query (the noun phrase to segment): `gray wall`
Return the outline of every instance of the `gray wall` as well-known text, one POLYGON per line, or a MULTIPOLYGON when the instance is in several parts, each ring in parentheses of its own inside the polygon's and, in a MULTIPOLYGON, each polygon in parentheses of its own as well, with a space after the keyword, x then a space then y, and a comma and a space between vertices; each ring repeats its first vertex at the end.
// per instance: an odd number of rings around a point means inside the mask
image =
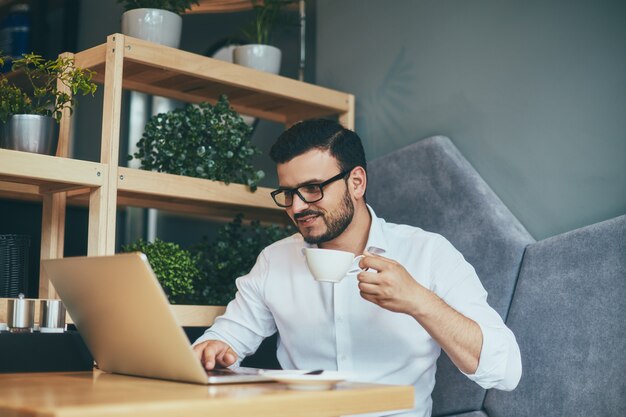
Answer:
POLYGON ((513 1, 491 0, 457 1, 427 0, 317 0, 317 84, 356 94, 357 131, 364 141, 367 155, 371 159, 433 134, 447 134, 535 238, 539 239, 626 213, 626 13, 626 3, 620 0, 517 0, 513 1))

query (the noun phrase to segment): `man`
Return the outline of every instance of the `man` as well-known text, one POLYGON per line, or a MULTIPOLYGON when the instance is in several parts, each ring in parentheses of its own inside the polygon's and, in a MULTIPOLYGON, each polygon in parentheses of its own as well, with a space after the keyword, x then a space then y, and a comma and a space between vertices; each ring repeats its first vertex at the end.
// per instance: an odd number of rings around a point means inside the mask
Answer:
POLYGON ((357 134, 330 120, 312 120, 298 123, 283 133, 272 147, 270 155, 277 165, 279 188, 271 194, 276 203, 285 209, 300 233, 275 243, 263 250, 249 274, 237 280, 238 293, 223 315, 193 346, 206 369, 229 366, 254 352, 263 339, 278 331, 277 357, 283 369, 320 369, 345 371, 361 381, 415 385, 415 407, 407 416, 429 416, 432 408, 431 394, 435 381, 436 361, 442 348, 461 371, 484 388, 515 389, 521 375, 520 351, 514 336, 486 301, 487 295, 473 269, 447 240, 440 236, 411 226, 390 224, 377 217, 365 200, 367 181, 365 155, 357 134), (308 271, 301 249, 315 246, 366 255, 358 265, 366 270, 353 279, 346 278, 338 284, 316 282, 308 271))

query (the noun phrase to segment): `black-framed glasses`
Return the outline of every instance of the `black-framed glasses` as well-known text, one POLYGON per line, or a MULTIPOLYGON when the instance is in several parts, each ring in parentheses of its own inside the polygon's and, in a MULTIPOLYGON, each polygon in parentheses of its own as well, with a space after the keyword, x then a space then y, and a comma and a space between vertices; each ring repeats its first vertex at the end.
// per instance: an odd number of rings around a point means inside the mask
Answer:
POLYGON ((319 201, 324 197, 323 188, 328 185, 336 181, 345 177, 352 171, 352 169, 348 169, 321 183, 312 183, 289 189, 285 188, 280 188, 271 192, 271 195, 275 203, 280 207, 284 207, 284 208, 292 206, 294 195, 298 195, 299 198, 306 203, 313 203, 319 201))

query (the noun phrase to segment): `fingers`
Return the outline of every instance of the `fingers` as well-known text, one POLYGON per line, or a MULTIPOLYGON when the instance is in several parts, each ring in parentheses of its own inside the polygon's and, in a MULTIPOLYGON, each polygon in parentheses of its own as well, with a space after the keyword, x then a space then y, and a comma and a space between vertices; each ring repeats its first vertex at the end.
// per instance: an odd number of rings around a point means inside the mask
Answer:
POLYGON ((380 277, 378 273, 374 272, 360 272, 357 276, 358 281, 362 283, 373 284, 380 284, 380 277))
POLYGON ((363 269, 372 269, 381 272, 391 267, 397 263, 390 259, 371 253, 367 251, 364 251, 364 257, 359 262, 359 266, 363 269))
POLYGON ((358 287, 361 294, 362 295, 375 295, 379 294, 379 285, 375 284, 370 284, 362 282, 359 282, 358 287))
POLYGON ((237 356, 234 352, 229 346, 228 348, 220 353, 216 356, 216 360, 219 365, 223 367, 227 367, 236 362, 237 356))
POLYGON ((205 345, 204 349, 202 351, 201 362, 207 370, 211 370, 215 368, 216 363, 215 358, 218 352, 215 345, 209 343, 209 344, 205 345))
POLYGON ((197 345, 193 349, 195 354, 199 357, 200 361, 206 370, 211 370, 217 367, 226 367, 231 365, 237 361, 237 354, 224 342, 214 340, 210 340, 197 345))
POLYGON ((377 305, 380 305, 381 302, 379 300, 376 296, 371 294, 361 293, 361 297, 365 300, 377 305))

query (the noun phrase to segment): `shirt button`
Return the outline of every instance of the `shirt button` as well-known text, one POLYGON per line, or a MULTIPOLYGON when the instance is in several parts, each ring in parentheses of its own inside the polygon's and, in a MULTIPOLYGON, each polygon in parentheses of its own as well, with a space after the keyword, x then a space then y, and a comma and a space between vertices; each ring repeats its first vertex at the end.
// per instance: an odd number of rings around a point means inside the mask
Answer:
POLYGON ((341 316, 337 316, 336 318, 337 322, 341 322, 343 321, 343 317, 341 316))
POLYGON ((346 361, 347 359, 346 355, 341 355, 340 358, 341 361, 346 361))

